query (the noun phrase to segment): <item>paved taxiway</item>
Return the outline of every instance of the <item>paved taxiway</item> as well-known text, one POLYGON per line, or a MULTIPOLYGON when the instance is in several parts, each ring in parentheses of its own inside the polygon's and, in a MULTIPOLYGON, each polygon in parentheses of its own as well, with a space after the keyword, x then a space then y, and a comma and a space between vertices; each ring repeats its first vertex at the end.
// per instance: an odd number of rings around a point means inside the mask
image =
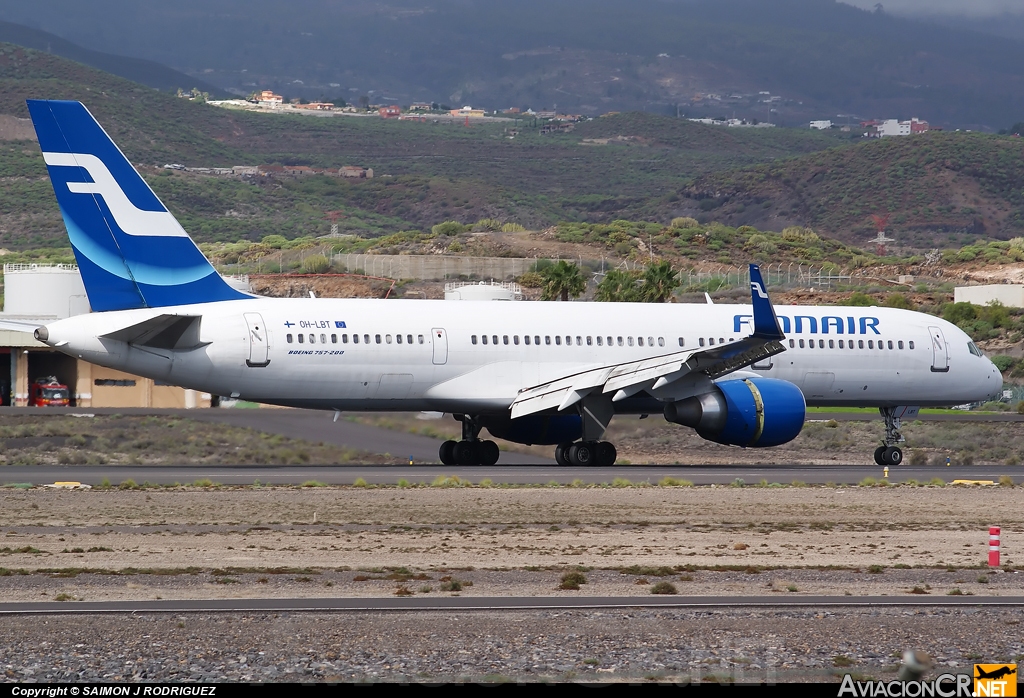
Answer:
POLYGON ((168 613, 193 612, 197 613, 395 611, 457 610, 462 611, 606 609, 629 608, 751 608, 774 609, 794 608, 921 607, 1024 607, 1024 596, 923 598, 919 596, 806 596, 798 598, 780 598, 776 596, 628 597, 536 597, 298 598, 287 599, 273 598, 86 602, 33 602, 0 604, 0 615, 29 614, 168 613))
MULTIPOLYGON (((310 480, 332 485, 352 485, 359 477, 369 484, 393 485, 403 478, 413 485, 429 483, 439 476, 457 476, 476 484, 487 478, 497 484, 545 484, 554 482, 565 485, 579 480, 586 484, 610 483, 616 478, 655 484, 666 477, 687 480, 697 485, 728 485, 740 478, 748 486, 762 482, 787 484, 797 481, 809 484, 857 484, 867 477, 883 478, 883 467, 862 465, 792 466, 779 465, 757 466, 652 466, 628 465, 592 468, 498 464, 490 467, 468 467, 435 465, 407 466, 183 466, 144 465, 66 466, 45 465, 0 467, 0 484, 19 483, 46 484, 61 481, 76 481, 96 486, 106 479, 115 485, 127 479, 155 484, 190 483, 198 479, 208 479, 223 485, 250 485, 257 481, 270 485, 297 485, 310 480)), ((889 469, 889 481, 894 484, 912 479, 925 483, 937 477, 948 483, 956 479, 997 482, 1001 476, 1008 475, 1017 483, 1024 483, 1024 466, 896 466, 889 469)))

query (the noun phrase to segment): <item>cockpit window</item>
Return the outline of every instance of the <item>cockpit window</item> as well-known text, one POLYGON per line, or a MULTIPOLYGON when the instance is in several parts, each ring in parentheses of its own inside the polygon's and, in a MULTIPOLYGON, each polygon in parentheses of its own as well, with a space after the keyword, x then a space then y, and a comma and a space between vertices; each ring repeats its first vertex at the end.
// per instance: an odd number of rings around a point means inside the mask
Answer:
POLYGON ((976 345, 972 342, 968 342, 968 348, 971 354, 976 355, 974 356, 983 357, 982 353, 976 345))

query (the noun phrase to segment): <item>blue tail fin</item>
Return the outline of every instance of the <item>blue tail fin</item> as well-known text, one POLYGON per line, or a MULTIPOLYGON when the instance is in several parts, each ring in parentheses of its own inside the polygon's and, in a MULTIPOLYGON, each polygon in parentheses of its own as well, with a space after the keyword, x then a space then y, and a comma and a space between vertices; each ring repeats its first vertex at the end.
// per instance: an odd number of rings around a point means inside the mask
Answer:
POLYGON ((248 298, 226 283, 82 103, 70 101, 28 100, 28 106, 49 174, 93 310, 102 311, 189 304, 248 298))
POLYGON ((754 327, 754 336, 767 339, 780 340, 784 338, 773 306, 770 301, 759 267, 754 264, 750 264, 750 280, 752 299, 754 327))

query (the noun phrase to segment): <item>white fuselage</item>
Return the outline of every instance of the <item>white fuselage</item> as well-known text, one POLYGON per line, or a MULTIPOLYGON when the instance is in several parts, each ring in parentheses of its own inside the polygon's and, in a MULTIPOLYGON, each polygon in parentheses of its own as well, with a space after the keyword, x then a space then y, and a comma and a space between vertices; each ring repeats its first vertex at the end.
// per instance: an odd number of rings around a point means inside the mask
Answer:
MULTIPOLYGON (((342 410, 426 410, 472 414, 505 413, 520 390, 588 369, 734 341, 752 333, 750 305, 720 305, 257 298, 154 309, 116 311, 77 316, 47 325, 48 345, 94 363, 213 394, 272 404, 342 410), (162 314, 201 315, 200 346, 188 352, 139 347, 99 337, 162 314), (252 332, 253 322, 264 325, 262 332, 252 332)), ((785 336, 783 353, 744 371, 791 382, 802 389, 808 405, 859 406, 950 405, 986 399, 1002 388, 1000 372, 970 344, 969 336, 949 323, 921 313, 880 307, 776 306, 785 336)), ((617 404, 616 412, 650 412, 657 402, 649 398, 617 404)))

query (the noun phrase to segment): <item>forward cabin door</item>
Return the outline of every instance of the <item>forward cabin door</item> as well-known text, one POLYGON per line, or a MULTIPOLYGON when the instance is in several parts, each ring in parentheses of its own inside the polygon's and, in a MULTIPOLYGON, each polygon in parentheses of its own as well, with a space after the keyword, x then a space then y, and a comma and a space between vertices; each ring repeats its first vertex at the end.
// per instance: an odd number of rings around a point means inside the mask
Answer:
POLYGON ((250 367, 264 367, 269 364, 268 351, 268 339, 264 322, 260 313, 245 313, 244 316, 247 326, 249 338, 249 357, 245 363, 250 367))
POLYGON ((433 359, 433 364, 438 365, 442 365, 446 364, 448 352, 448 345, 446 333, 443 328, 433 328, 432 333, 433 359))
POLYGON ((933 355, 933 359, 931 369, 932 372, 949 372, 947 345, 940 327, 929 327, 933 355))

